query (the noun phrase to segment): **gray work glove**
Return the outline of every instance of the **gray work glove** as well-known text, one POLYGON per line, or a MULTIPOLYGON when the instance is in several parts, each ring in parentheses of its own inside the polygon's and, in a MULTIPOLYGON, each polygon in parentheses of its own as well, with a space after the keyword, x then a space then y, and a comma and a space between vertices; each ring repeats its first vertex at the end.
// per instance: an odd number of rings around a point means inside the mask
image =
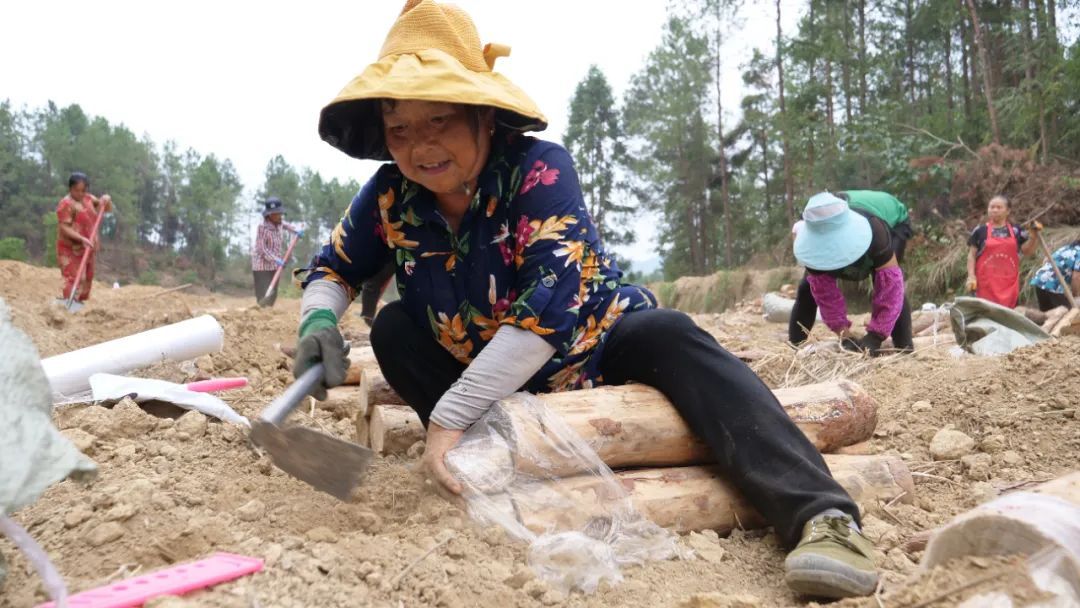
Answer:
POLYGON ((327 389, 341 384, 345 381, 346 371, 350 363, 348 359, 349 346, 344 340, 337 326, 337 319, 333 312, 327 309, 320 309, 310 313, 300 327, 300 338, 297 345, 293 366, 293 376, 298 378, 315 363, 322 363, 324 368, 323 382, 312 392, 312 396, 321 401, 327 399, 327 389))

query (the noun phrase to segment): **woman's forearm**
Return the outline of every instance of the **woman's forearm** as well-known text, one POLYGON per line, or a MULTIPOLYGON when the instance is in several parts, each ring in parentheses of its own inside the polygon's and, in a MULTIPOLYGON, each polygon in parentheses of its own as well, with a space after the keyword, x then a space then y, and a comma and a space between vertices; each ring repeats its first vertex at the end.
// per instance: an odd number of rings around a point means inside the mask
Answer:
POLYGON ((976 248, 972 246, 969 249, 967 260, 967 275, 972 278, 975 277, 976 271, 975 269, 976 265, 976 248))

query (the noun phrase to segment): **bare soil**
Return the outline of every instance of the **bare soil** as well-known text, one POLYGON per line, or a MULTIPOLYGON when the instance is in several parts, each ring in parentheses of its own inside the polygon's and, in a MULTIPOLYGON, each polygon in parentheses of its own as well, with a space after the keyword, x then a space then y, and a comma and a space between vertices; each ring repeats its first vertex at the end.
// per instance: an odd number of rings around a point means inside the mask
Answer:
MULTIPOLYGON (((479 529, 412 472, 414 459, 380 458, 363 486, 347 504, 315 491, 274 468, 237 427, 212 421, 154 416, 127 402, 113 408, 74 406, 57 410, 56 425, 84 443, 101 472, 91 485, 62 482, 15 516, 49 552, 73 593, 221 550, 265 558, 261 573, 180 598, 160 598, 149 607, 353 606, 531 607, 806 606, 782 584, 783 551, 769 531, 738 531, 718 541, 702 534, 685 539, 689 546, 717 545, 722 551, 700 551, 702 559, 662 562, 625 570, 625 582, 590 595, 561 595, 535 580, 525 564, 525 548, 493 529, 479 529), (402 573, 435 545, 436 550, 402 573)), ((838 352, 799 357, 783 343, 783 327, 764 323, 752 302, 722 314, 696 316, 697 321, 732 351, 758 351, 753 366, 770 386, 794 385, 843 375, 861 383, 880 403, 879 425, 870 450, 900 454, 916 474, 916 504, 866 505, 865 530, 878 546, 877 560, 884 575, 881 597, 842 602, 843 607, 909 606, 937 598, 930 606, 953 606, 974 594, 997 590, 1028 601, 1035 592, 1015 560, 973 560, 919 573, 919 551, 905 551, 905 540, 1003 492, 1016 491, 1075 469, 1080 458, 1080 338, 1066 338, 997 358, 953 357, 943 348, 873 361, 838 352), (933 434, 950 425, 975 439, 974 453, 989 455, 988 468, 967 469, 958 461, 934 461, 928 451, 933 434)), ((13 310, 15 324, 31 336, 44 357, 205 313, 214 315, 226 329, 226 349, 190 365, 162 364, 142 373, 177 382, 201 376, 247 375, 253 386, 222 395, 239 412, 251 417, 292 379, 277 345, 294 340, 299 301, 282 299, 274 309, 257 309, 253 300, 178 292, 157 296, 162 288, 97 286, 88 307, 76 316, 50 305, 60 285, 59 271, 0 261, 0 294, 13 310)), ((0 607, 25 607, 46 600, 39 579, 6 539, 0 542, 11 572, 0 594, 0 607)), ((327 412, 316 407, 294 414, 294 420, 351 439, 349 412, 327 412)), ((366 340, 364 324, 350 314, 344 332, 356 342, 366 340)))

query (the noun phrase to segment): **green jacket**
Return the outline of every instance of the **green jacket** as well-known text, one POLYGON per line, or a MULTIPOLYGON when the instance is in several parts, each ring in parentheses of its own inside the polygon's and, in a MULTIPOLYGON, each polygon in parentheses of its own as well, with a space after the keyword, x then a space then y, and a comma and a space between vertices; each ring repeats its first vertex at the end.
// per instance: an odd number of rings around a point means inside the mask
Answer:
POLYGON ((895 228, 899 224, 909 220, 909 215, 906 206, 894 196, 885 192, 864 190, 849 190, 843 192, 848 198, 849 207, 866 211, 876 216, 886 222, 890 228, 895 228))

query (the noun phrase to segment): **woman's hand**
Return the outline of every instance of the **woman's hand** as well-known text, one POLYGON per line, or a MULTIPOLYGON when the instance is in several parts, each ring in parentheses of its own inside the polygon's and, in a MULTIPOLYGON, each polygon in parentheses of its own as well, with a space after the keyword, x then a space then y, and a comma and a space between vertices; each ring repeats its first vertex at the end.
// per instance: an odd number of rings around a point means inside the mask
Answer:
POLYGON ((966 281, 966 285, 968 292, 973 292, 977 290, 977 280, 972 276, 968 276, 966 281))
POLYGON ((429 422, 427 431, 426 444, 422 462, 423 467, 427 474, 449 492, 458 495, 462 493, 462 486, 446 467, 444 458, 447 452, 455 446, 463 434, 464 430, 447 429, 434 422, 429 422))
POLYGON ((95 249, 95 242, 90 238, 79 234, 79 239, 83 246, 89 249, 95 249))

